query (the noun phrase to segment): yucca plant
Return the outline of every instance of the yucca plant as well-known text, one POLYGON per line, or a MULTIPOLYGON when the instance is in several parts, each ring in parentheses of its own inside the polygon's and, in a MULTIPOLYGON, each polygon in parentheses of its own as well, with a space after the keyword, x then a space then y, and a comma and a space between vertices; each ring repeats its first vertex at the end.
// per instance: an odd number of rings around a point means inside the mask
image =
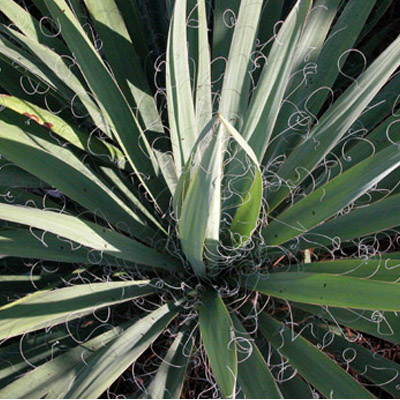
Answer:
POLYGON ((99 396, 137 398, 284 398, 400 396, 400 366, 381 349, 400 342, 400 253, 395 253, 400 214, 399 85, 400 37, 387 46, 382 44, 398 20, 369 34, 394 2, 390 0, 36 0, 28 1, 0 0, 0 141, 1 297, 0 320, 0 398, 95 398, 99 396))

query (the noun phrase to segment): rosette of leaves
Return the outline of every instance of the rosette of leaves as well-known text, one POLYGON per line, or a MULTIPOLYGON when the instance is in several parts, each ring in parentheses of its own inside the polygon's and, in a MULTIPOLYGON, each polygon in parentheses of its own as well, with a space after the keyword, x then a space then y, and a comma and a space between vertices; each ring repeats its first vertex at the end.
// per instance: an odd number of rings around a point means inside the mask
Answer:
POLYGON ((40 0, 24 1, 0 0, 0 143, 1 295, 0 322, 0 397, 25 398, 95 398, 103 395, 151 398, 207 397, 276 398, 348 397, 368 398, 380 395, 399 397, 400 365, 374 348, 400 342, 399 254, 394 251, 400 219, 399 192, 400 136, 398 115, 400 39, 382 45, 395 25, 380 23, 375 35, 369 34, 394 2, 386 0, 302 0, 294 1, 230 0, 40 0))

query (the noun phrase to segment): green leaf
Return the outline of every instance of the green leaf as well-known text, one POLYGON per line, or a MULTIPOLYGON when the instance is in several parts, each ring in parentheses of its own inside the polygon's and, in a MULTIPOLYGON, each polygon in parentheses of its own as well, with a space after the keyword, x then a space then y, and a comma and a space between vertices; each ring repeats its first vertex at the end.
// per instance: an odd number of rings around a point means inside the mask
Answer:
MULTIPOLYGON (((276 34, 276 24, 281 21, 282 11, 285 1, 279 2, 273 0, 266 0, 263 5, 262 13, 261 14, 258 33, 257 35, 261 45, 262 45, 260 51, 262 55, 267 57, 271 48, 273 44, 271 40, 276 34)), ((255 71, 256 77, 255 81, 257 82, 260 74, 259 73, 262 68, 259 68, 255 71)))
POLYGON ((339 308, 329 307, 322 307, 305 304, 292 303, 294 307, 298 308, 314 315, 316 315, 326 321, 331 321, 336 325, 340 325, 354 329, 382 339, 395 344, 400 344, 400 321, 398 317, 398 313, 362 310, 350 310, 339 308))
POLYGON ((287 362, 287 360, 265 340, 263 341, 268 343, 268 346, 264 344, 263 353, 264 357, 269 360, 271 367, 274 371, 274 375, 278 382, 279 388, 284 398, 289 399, 313 399, 313 391, 309 384, 303 379, 295 368, 287 362), (285 365, 284 370, 280 367, 285 365))
POLYGON ((199 320, 201 336, 211 365, 211 368, 218 384, 223 398, 234 398, 236 385, 237 373, 237 352, 233 324, 228 311, 223 301, 218 293, 212 289, 207 289, 202 297, 201 303, 199 307, 199 320))
POLYGON ((241 246, 249 240, 257 226, 262 202, 262 175, 257 164, 254 175, 249 177, 253 179, 242 199, 242 203, 238 207, 234 215, 230 228, 235 243, 241 246))
MULTIPOLYGON (((331 27, 331 25, 337 15, 343 0, 318 0, 314 1, 307 17, 295 56, 295 60, 293 66, 293 74, 304 68, 308 64, 316 61, 323 47, 331 27)), ((302 76, 300 77, 292 77, 290 85, 290 91, 297 87, 297 85, 305 78, 302 76)))
MULTIPOLYGON (((62 353, 64 349, 76 344, 70 336, 64 326, 51 329, 51 332, 42 331, 33 335, 24 335, 20 340, 15 343, 3 345, 0 354, 0 385, 2 389, 32 369, 33 364, 36 368, 62 353)), ((84 338, 89 332, 83 332, 84 338)))
POLYGON ((122 326, 118 326, 58 356, 46 363, 34 369, 0 390, 0 398, 48 398, 52 399, 57 398, 64 398, 69 389, 70 384, 82 367, 82 359, 86 359, 95 351, 104 347, 111 341, 115 339, 123 332, 122 326))
POLYGON ((11 96, 4 96, 0 95, 0 105, 4 106, 16 112, 29 118, 36 123, 49 129, 65 140, 69 142, 78 148, 91 154, 112 162, 116 162, 119 167, 123 168, 126 162, 123 153, 116 147, 100 139, 93 135, 91 136, 86 132, 74 125, 70 124, 60 117, 55 114, 37 106, 27 101, 11 96))
MULTIPOLYGON (((385 119, 370 132, 361 139, 358 135, 352 137, 348 143, 343 143, 343 146, 337 146, 336 152, 339 156, 338 165, 331 169, 329 178, 331 179, 346 170, 369 157, 387 148, 396 143, 400 140, 400 134, 396 128, 399 120, 396 114, 385 119)), ((367 111, 364 118, 360 118, 358 122, 362 124, 367 123, 366 130, 370 124, 375 123, 385 114, 385 109, 381 104, 386 105, 386 109, 387 113, 391 114, 395 103, 395 99, 391 99, 388 95, 384 98, 378 95, 375 101, 380 101, 381 103, 377 108, 376 113, 372 111, 375 111, 375 106, 371 111, 367 111), (370 113, 372 121, 367 117, 370 113)), ((398 85, 400 81, 395 78, 392 81, 398 85)))
POLYGON ((360 41, 364 39, 365 37, 376 25, 385 14, 390 7, 392 6, 393 0, 384 0, 378 2, 376 8, 373 13, 372 17, 367 22, 364 27, 360 35, 359 40, 360 41))
POLYGON ((173 14, 173 10, 175 2, 175 0, 165 0, 165 7, 167 11, 167 19, 170 20, 171 20, 173 14))
POLYGON ((54 261, 68 263, 96 265, 104 265, 130 268, 134 267, 121 260, 103 253, 81 245, 61 237, 59 238, 48 232, 35 232, 30 230, 16 229, 4 229, 0 231, 0 253, 2 257, 14 257, 35 259, 45 261, 54 261))
POLYGON ((13 188, 48 188, 49 186, 44 182, 32 175, 26 171, 20 168, 13 163, 8 161, 3 158, 0 158, 0 187, 13 188))
MULTIPOLYGON (((297 137, 290 128, 297 122, 301 122, 295 128, 302 129, 302 119, 306 116, 299 113, 299 109, 294 106, 299 101, 299 97, 304 95, 304 91, 308 90, 308 83, 313 79, 308 76, 314 76, 313 72, 318 74, 319 67, 316 63, 330 29, 333 20, 337 14, 342 0, 317 0, 313 4, 304 26, 302 35, 297 47, 291 73, 290 79, 287 86, 285 98, 281 105, 274 129, 265 155, 263 164, 267 164, 274 160, 277 155, 283 153, 294 144, 292 143, 297 137), (294 118, 299 119, 293 123, 294 118), (316 66, 316 70, 312 69, 316 66)), ((269 3, 274 3, 273 0, 267 4, 266 13, 271 7, 269 3)))
POLYGON ((150 195, 155 199, 158 194, 157 179, 146 182, 140 174, 145 172, 154 178, 158 177, 158 166, 148 142, 137 120, 115 81, 98 54, 92 45, 64 0, 44 0, 46 5, 53 17, 58 20, 62 27, 62 34, 69 47, 74 54, 79 65, 90 87, 100 103, 102 111, 112 129, 117 141, 145 188, 151 185, 150 195))
POLYGON ((70 383, 70 388, 65 398, 97 398, 153 343, 171 321, 175 318, 179 311, 178 305, 172 304, 166 304, 139 320, 122 333, 119 337, 104 348, 96 353, 87 365, 83 366, 74 379, 70 383))
POLYGON ((162 152, 155 149, 154 152, 159 164, 161 173, 162 173, 165 181, 173 197, 174 196, 176 188, 178 184, 178 177, 176 168, 174 160, 172 155, 166 152, 162 152))
POLYGON ((92 283, 84 285, 78 285, 52 291, 40 291, 27 296, 1 307, 0 308, 0 339, 8 338, 44 328, 53 325, 62 323, 83 316, 93 313, 96 309, 117 304, 154 293, 157 289, 152 281, 133 281, 131 282, 120 282, 92 283))
MULTIPOLYGON (((0 82, 2 89, 3 87, 2 93, 5 89, 9 93, 13 93, 13 95, 23 99, 28 100, 35 103, 41 104, 42 95, 38 94, 37 92, 28 94, 24 90, 20 83, 30 75, 25 71, 21 70, 21 68, 16 68, 14 64, 5 58, 0 55, 0 82)), ((32 73, 29 78, 34 82, 36 78, 32 73)), ((48 97, 51 99, 51 96, 48 97)))
POLYGON ((290 192, 291 188, 298 186, 339 141, 346 132, 383 86, 400 64, 400 36, 377 58, 374 62, 345 92, 327 111, 304 139, 287 158, 277 173, 280 184, 278 189, 272 185, 267 189, 266 198, 271 210, 275 209, 285 198, 290 192))
POLYGON ((372 101, 363 114, 359 117, 358 122, 360 122, 362 126, 369 130, 379 126, 379 123, 384 121, 384 119, 392 114, 393 110, 396 106, 398 99, 398 88, 400 81, 400 74, 395 74, 376 96, 372 101))
POLYGON ((189 336, 191 332, 190 332, 188 328, 179 331, 174 340, 160 366, 153 380, 147 389, 143 398, 150 399, 176 399, 181 398, 183 385, 187 368, 189 363, 193 344, 193 340, 189 336))
POLYGON ((400 252, 392 252, 390 253, 380 253, 376 255, 371 257, 373 259, 381 259, 388 260, 386 259, 393 260, 400 260, 400 252))
POLYGON ((362 195, 400 165, 400 153, 396 145, 390 147, 367 159, 332 180, 304 198, 275 218, 263 231, 263 237, 268 245, 275 245, 283 243, 310 230, 358 198, 362 195))
POLYGON ((287 300, 310 304, 349 308, 354 308, 370 310, 400 311, 400 285, 396 283, 392 283, 344 276, 339 276, 322 273, 283 272, 281 273, 272 273, 268 275, 253 274, 243 278, 242 286, 250 290, 255 290, 267 295, 287 300), (371 296, 371 293, 380 293, 380 296, 371 296))
POLYGON ((94 172, 69 149, 61 146, 56 142, 51 140, 39 126, 33 126, 26 130, 21 129, 23 121, 16 119, 12 125, 11 117, 8 124, 0 120, 0 151, 7 159, 53 186, 94 213, 98 213, 100 208, 102 212, 101 216, 110 222, 116 224, 124 223, 123 229, 129 231, 129 227, 142 230, 151 236, 154 232, 148 227, 143 219, 115 195, 94 172), (31 135, 31 131, 36 135, 31 135))
MULTIPOLYGON (((363 115, 354 123, 353 127, 349 129, 349 132, 354 132, 349 139, 340 143, 333 149, 332 154, 328 156, 328 160, 335 159, 332 168, 329 168, 329 173, 325 173, 323 168, 320 169, 321 173, 316 172, 316 178, 313 183, 311 181, 305 191, 308 192, 316 186, 320 186, 328 180, 330 180, 369 157, 394 144, 400 140, 400 135, 396 127, 399 120, 396 114, 385 119, 386 116, 392 113, 395 107, 397 93, 395 88, 400 83, 399 75, 392 79, 371 103, 363 115), (365 132, 375 126, 375 128, 365 136, 365 132)), ((394 185, 390 185, 391 190, 394 185)))
POLYGON ((196 118, 190 79, 189 62, 188 56, 187 41, 186 15, 187 11, 187 0, 176 0, 174 8, 174 12, 169 32, 167 51, 167 71, 166 75, 168 112, 171 142, 176 166, 179 176, 182 168, 189 158, 198 136, 196 118))
POLYGON ((210 46, 208 40, 208 31, 206 7, 206 0, 197 0, 197 7, 196 9, 198 21, 197 35, 198 39, 198 58, 195 99, 195 107, 198 132, 201 132, 212 118, 212 104, 211 65, 210 46))
POLYGON ((309 340, 317 345, 322 345, 325 351, 329 352, 347 364, 346 367, 354 370, 361 376, 396 398, 400 395, 400 365, 383 357, 381 354, 369 350, 363 346, 353 342, 354 339, 347 339, 332 330, 328 330, 323 326, 315 324, 312 335, 309 330, 304 330, 302 334, 309 340))
POLYGON ((343 242, 379 232, 400 226, 400 194, 389 197, 383 200, 356 209, 347 214, 334 218, 323 224, 313 229, 304 235, 305 243, 301 243, 301 248, 310 247, 328 246, 332 244, 332 240, 343 242))
MULTIPOLYGON (((130 36, 132 42, 143 64, 145 63, 151 52, 148 45, 148 36, 144 25, 147 21, 142 15, 139 9, 140 3, 135 0, 116 0, 117 5, 120 12, 121 13, 130 36)), ((148 78, 153 77, 153 71, 152 71, 148 78)))
POLYGON ((246 398, 261 399, 268 399, 283 398, 279 390, 276 382, 269 368, 260 351, 252 338, 243 326, 236 315, 231 314, 231 316, 238 340, 238 382, 246 398))
MULTIPOLYGON (((65 102, 65 97, 69 99, 72 98, 72 94, 67 87, 60 82, 55 74, 36 59, 32 54, 8 40, 1 33, 0 38, 0 53, 3 57, 1 58, 15 71, 19 71, 20 75, 26 75, 31 78, 34 77, 33 81, 36 86, 39 81, 41 83, 37 86, 42 90, 46 89, 52 94, 63 102, 65 102)), ((12 89, 16 86, 15 83, 9 83, 5 86, 12 89)), ((10 34, 14 35, 16 41, 18 32, 10 31, 10 34)), ((9 76, 10 78, 14 78, 19 75, 14 72, 14 74, 9 76)), ((0 31, 6 28, 0 26, 0 31)), ((24 90, 20 88, 20 91, 24 92, 26 97, 24 90)))
MULTIPOLYGON (((339 17, 336 21, 330 33, 316 62, 317 66, 317 71, 313 76, 308 79, 306 90, 298 92, 303 101, 308 98, 314 91, 323 88, 332 88, 342 69, 341 69, 350 54, 349 50, 354 48, 357 40, 367 19, 377 2, 376 0, 372 0, 367 3, 362 0, 355 0, 346 3, 344 8, 339 17)), ((317 115, 329 94, 329 90, 320 90, 312 96, 311 100, 307 106, 312 114, 317 115)))
POLYGON ((253 95, 245 121, 243 129, 243 135, 255 152, 259 161, 261 162, 267 147, 279 113, 282 100, 286 90, 294 61, 297 48, 306 19, 312 2, 311 0, 299 0, 294 7, 283 25, 279 31, 272 48, 269 54, 267 63, 262 72, 257 86, 253 95))
POLYGON ((262 190, 262 181, 261 172, 255 155, 244 139, 228 121, 219 113, 217 123, 208 133, 207 129, 210 125, 204 130, 181 177, 175 197, 175 208, 179 221, 179 230, 183 249, 197 274, 202 275, 206 273, 204 250, 207 249, 207 258, 213 259, 217 257, 217 248, 219 241, 219 230, 221 215, 222 151, 224 145, 223 136, 230 135, 255 167, 249 172, 246 167, 246 182, 251 184, 246 187, 245 200, 238 205, 230 228, 236 244, 243 245, 248 239, 256 227, 261 206, 262 190), (182 196, 183 202, 180 210, 179 204, 182 196))
MULTIPOLYGON (((231 123, 240 129, 243 124, 243 118, 248 106, 248 98, 250 87, 250 76, 249 72, 251 65, 250 57, 255 45, 258 24, 260 17, 262 4, 262 0, 242 0, 240 4, 239 12, 235 26, 224 76, 220 102, 219 103, 219 112, 231 123)), ((228 40, 224 37, 223 41, 228 40)), ((213 46, 215 46, 215 37, 214 42, 213 46)))
POLYGON ((159 252, 117 232, 88 221, 56 212, 47 211, 24 207, 4 204, 0 204, 0 219, 33 227, 56 234, 88 247, 113 256, 133 262, 173 271, 180 270, 179 262, 171 257, 159 252))
POLYGON ((95 124, 107 134, 110 136, 109 129, 98 107, 88 92, 86 85, 82 83, 69 63, 62 57, 49 48, 39 43, 33 39, 18 32, 5 27, 1 25, 1 30, 6 31, 12 38, 29 51, 29 53, 0 37, 0 52, 35 75, 42 81, 49 85, 63 102, 73 106, 73 110, 80 115, 86 115, 85 111, 80 109, 80 105, 76 104, 75 93, 86 109, 95 124))
POLYGON ((147 131, 162 133, 163 129, 158 111, 139 57, 133 45, 123 19, 114 0, 102 0, 101 2, 94 0, 85 0, 84 2, 92 18, 95 28, 101 39, 106 58, 110 64, 114 75, 117 82, 127 100, 132 107, 137 109, 147 131), (121 54, 129 54, 129 62, 121 62, 121 54))
MULTIPOLYGON (((74 248, 71 243, 60 240, 48 233, 44 236, 39 235, 36 237, 31 231, 19 229, 14 229, 10 230, 0 230, 0 253, 2 256, 27 258, 31 258, 43 260, 64 262, 79 263, 93 263, 95 258, 90 259, 90 251, 86 248, 74 248)), ((107 263, 112 262, 108 256, 107 263)))
POLYGON ((226 61, 228 57, 238 13, 241 2, 241 0, 230 0, 228 5, 225 0, 214 0, 213 18, 212 41, 212 76, 213 92, 220 93, 222 87, 226 65, 226 61))
POLYGON ((29 275, 0 275, 0 293, 3 294, 7 293, 13 295, 23 293, 25 294, 34 291, 39 287, 44 287, 50 284, 59 279, 59 275, 53 274, 33 275, 32 273, 29 275))
POLYGON ((299 335, 295 335, 293 331, 282 325, 266 313, 263 312, 258 315, 258 325, 260 330, 263 335, 282 355, 286 357, 289 361, 307 381, 308 381, 321 393, 328 398, 373 398, 375 397, 333 361, 309 342, 299 335))
POLYGON ((248 241, 257 226, 261 208, 263 191, 262 176, 259 164, 255 153, 246 141, 234 127, 221 115, 219 115, 220 120, 227 131, 239 147, 240 151, 233 161, 233 165, 226 174, 229 181, 229 188, 233 193, 228 203, 224 202, 224 208, 228 208, 233 215, 232 221, 229 229, 233 237, 233 242, 237 245, 241 246, 248 241), (250 161, 252 168, 248 169, 248 164, 247 157, 250 161))
MULTIPOLYGON (((160 36, 161 40, 160 41, 159 46, 164 49, 166 48, 166 39, 168 35, 168 29, 171 24, 172 15, 172 11, 175 4, 176 0, 169 0, 157 1, 143 2, 139 0, 142 4, 142 9, 147 9, 148 18, 150 18, 150 21, 155 21, 154 25, 151 27, 150 31, 151 35, 160 36)), ((151 45, 154 46, 158 49, 157 45, 153 44, 151 45)), ((149 24, 148 20, 144 23, 149 24)))
MULTIPOLYGON (((25 189, 19 188, 10 188, 6 183, 2 189, 3 192, 1 197, 0 195, 0 203, 19 205, 22 205, 41 209, 46 208, 52 209, 53 211, 58 210, 62 211, 64 204, 58 203, 53 199, 53 195, 57 196, 58 192, 53 192, 47 185, 43 185, 45 193, 37 194, 33 194, 29 188, 25 189)), ((1 181, 1 173, 0 171, 0 183, 1 181)), ((36 186, 37 190, 41 186, 36 186)), ((7 177, 7 173, 5 177, 7 177)))
MULTIPOLYGON (((141 191, 135 186, 132 178, 119 169, 111 166, 103 166, 98 164, 92 163, 91 166, 99 176, 103 179, 105 184, 123 201, 125 205, 139 215, 144 217, 151 225, 154 235, 151 239, 150 243, 154 243, 155 240, 166 237, 167 233, 157 217, 159 217, 158 210, 154 210, 154 205, 149 202, 144 202, 141 198, 141 191)), ((143 241, 144 240, 143 231, 137 237, 143 241)), ((135 235, 135 232, 128 232, 131 233, 135 235)))
MULTIPOLYGON (((217 246, 219 239, 219 229, 221 210, 221 204, 222 156, 222 137, 223 131, 218 127, 212 127, 209 133, 205 130, 199 140, 185 169, 190 171, 192 162, 194 171, 185 195, 179 217, 179 233, 183 249, 197 275, 204 276, 206 273, 206 266, 203 259, 204 248, 208 247, 209 253, 214 254, 213 249, 217 246)), ((182 184, 184 187, 187 174, 183 173, 181 177, 182 184)), ((182 193, 180 188, 176 195, 180 197, 182 193)))
MULTIPOLYGON (((83 26, 88 35, 90 35, 90 28, 87 26, 88 22, 88 15, 86 10, 83 5, 81 0, 69 0, 69 4, 72 11, 79 21, 80 25, 83 26)), ((43 0, 39 0, 39 1, 43 3, 43 0)))
POLYGON ((302 264, 292 265, 289 267, 276 268, 275 271, 296 272, 316 273, 327 274, 332 274, 340 276, 346 276, 359 278, 370 279, 377 281, 397 282, 400 277, 400 263, 396 260, 386 260, 344 259, 342 260, 326 261, 302 264))
POLYGON ((23 34, 52 49, 59 54, 65 55, 69 54, 68 48, 63 44, 61 40, 50 31, 44 24, 40 22, 28 11, 13 0, 3 0, 2 5, 1 12, 5 14, 7 17, 23 34))

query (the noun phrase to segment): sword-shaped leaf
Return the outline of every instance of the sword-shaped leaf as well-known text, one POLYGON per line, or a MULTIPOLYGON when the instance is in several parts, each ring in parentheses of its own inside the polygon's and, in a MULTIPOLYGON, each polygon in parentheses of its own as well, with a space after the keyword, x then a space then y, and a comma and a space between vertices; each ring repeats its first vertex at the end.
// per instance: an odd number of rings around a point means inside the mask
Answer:
POLYGON ((123 332, 119 337, 104 348, 93 355, 88 364, 83 366, 70 383, 70 388, 65 396, 67 398, 97 398, 133 363, 137 360, 140 355, 152 344, 167 326, 176 316, 179 311, 179 306, 174 304, 166 304, 139 320, 123 332))
POLYGON ((198 132, 201 132, 212 118, 212 101, 211 66, 210 46, 208 39, 208 28, 207 19, 206 0, 197 0, 197 7, 196 12, 198 20, 198 26, 196 30, 198 46, 197 65, 196 87, 195 98, 195 107, 197 122, 198 132))
MULTIPOLYGON (((226 130, 238 146, 240 157, 243 158, 230 169, 229 168, 225 178, 229 184, 229 190, 233 191, 230 202, 229 207, 232 214, 232 221, 229 228, 235 246, 241 246, 248 241, 257 226, 261 209, 263 190, 262 176, 258 160, 254 151, 238 131, 221 114, 219 117, 226 130)), ((236 159, 231 161, 235 163, 236 159)))
POLYGON ((271 210, 277 207, 290 192, 291 188, 299 185, 319 163, 334 147, 383 86, 400 64, 400 36, 374 61, 374 62, 342 95, 324 114, 302 141, 293 151, 278 171, 279 188, 273 187, 267 191, 267 200, 271 210))
POLYGON ((313 332, 307 329, 303 330, 303 336, 316 345, 323 346, 323 350, 332 354, 341 361, 347 363, 347 366, 354 370, 361 376, 365 378, 396 398, 400 395, 400 365, 386 358, 377 352, 372 351, 361 345, 354 343, 354 338, 347 339, 332 330, 328 330, 329 326, 325 326, 315 323, 313 326, 313 332))
POLYGON ((238 382, 246 398, 261 399, 267 399, 283 398, 276 382, 266 362, 256 344, 254 340, 245 329, 236 315, 231 314, 231 316, 237 336, 239 340, 238 345, 238 382), (239 349, 240 345, 244 348, 239 349), (243 345, 240 341, 243 340, 243 345))
POLYGON ((340 175, 299 201, 275 218, 263 231, 263 236, 267 244, 272 245, 281 244, 299 235, 308 231, 321 223, 354 201, 383 179, 393 171, 400 166, 400 153, 397 146, 393 145, 381 151, 375 155, 367 159, 340 175))
POLYGON ((221 210, 221 203, 222 156, 223 136, 224 132, 220 125, 212 128, 207 133, 206 129, 197 143, 181 177, 175 197, 184 197, 179 218, 179 231, 182 247, 196 274, 202 276, 206 275, 206 266, 204 260, 204 251, 206 246, 211 254, 218 244, 219 238, 219 229, 221 210), (189 173, 191 176, 186 190, 186 182, 189 173))
POLYGON ((309 313, 317 316, 325 321, 333 322, 336 326, 340 326, 348 327, 357 331, 364 332, 368 334, 395 344, 400 344, 400 323, 397 312, 385 312, 374 310, 354 310, 331 307, 323 307, 307 304, 292 303, 294 307, 298 308, 309 313))
POLYGON ((294 336, 293 331, 282 325, 277 321, 265 313, 258 314, 259 328, 263 335, 273 346, 277 350, 288 359, 291 364, 295 367, 302 376, 306 379, 320 392, 327 398, 342 398, 346 397, 355 398, 376 398, 352 377, 326 355, 314 346, 300 335, 294 336))
POLYGON ((295 58, 297 48, 309 10, 311 6, 311 0, 299 0, 294 7, 283 25, 279 31, 268 57, 267 63, 262 72, 259 81, 252 98, 243 128, 243 135, 255 152, 259 161, 261 162, 267 147, 279 113, 281 103, 287 87, 295 58))
POLYGON ((70 387, 71 380, 75 379, 82 367, 82 358, 93 357, 96 351, 100 351, 123 332, 123 326, 118 326, 100 335, 58 356, 21 377, 0 390, 0 398, 14 397, 21 398, 47 398, 51 399, 60 398, 64 398, 70 387))
POLYGON ((186 372, 190 358, 193 344, 193 340, 189 336, 190 332, 187 327, 179 332, 174 340, 160 366, 153 380, 147 389, 143 398, 150 399, 177 399, 181 397, 181 394, 186 372))
POLYGON ((289 267, 276 268, 275 271, 300 272, 330 274, 341 276, 346 276, 369 279, 379 281, 398 282, 400 278, 400 264, 398 260, 392 260, 388 259, 384 260, 376 259, 370 259, 366 260, 362 259, 345 259, 341 260, 325 261, 311 263, 292 265, 289 267))
POLYGON ((356 209, 347 214, 334 218, 323 224, 309 231, 302 239, 300 245, 300 249, 322 246, 328 246, 332 245, 332 240, 340 240, 340 243, 400 226, 400 195, 396 194, 385 199, 356 209))
POLYGON ((51 32, 46 26, 35 18, 30 12, 13 0, 3 0, 2 5, 1 12, 5 14, 10 21, 25 35, 50 48, 55 50, 59 55, 65 55, 69 54, 69 50, 58 37, 51 32))
POLYGON ((72 320, 92 313, 100 308, 114 305, 154 293, 157 289, 154 282, 148 281, 93 283, 68 287, 51 291, 39 291, 8 304, 0 308, 0 339, 8 338, 72 320))
POLYGON ((190 79, 189 62, 187 44, 187 29, 186 24, 187 0, 176 0, 174 8, 173 16, 169 32, 167 51, 167 74, 166 78, 167 86, 168 111, 171 143, 178 175, 180 177, 181 170, 189 158, 198 136, 196 118, 190 79))
POLYGON ((120 149, 115 146, 88 133, 76 126, 65 121, 64 119, 53 113, 25 100, 20 99, 12 96, 0 96, 0 105, 8 108, 16 112, 29 118, 36 123, 49 129, 65 140, 69 142, 78 148, 87 152, 92 155, 98 156, 106 161, 116 162, 122 169, 125 165, 126 161, 124 156, 120 149))
MULTIPOLYGON (((159 114, 139 57, 131 40, 129 34, 115 0, 103 0, 100 2, 96 0, 85 0, 84 2, 93 20, 96 30, 102 39, 102 44, 106 57, 112 68, 113 73, 118 84, 131 107, 137 109, 146 131, 161 134, 163 130, 159 114), (121 55, 129 54, 130 62, 121 62, 121 55)), ((156 135, 150 139, 155 139, 158 135, 156 135)))
MULTIPOLYGON (((240 130, 244 121, 244 116, 248 106, 251 79, 250 74, 251 64, 250 57, 255 45, 257 30, 261 12, 262 4, 262 0, 244 0, 240 2, 240 7, 238 15, 234 25, 234 31, 225 70, 219 105, 219 112, 231 123, 240 130)), ((230 14, 225 12, 224 18, 230 14)), ((227 31, 225 26, 221 31, 227 31)), ((222 46, 226 46, 225 42, 222 46)))
POLYGON ((243 278, 242 286, 250 290, 255 290, 267 295, 287 300, 309 304, 348 308, 371 310, 400 311, 400 285, 396 283, 344 276, 340 276, 323 273, 289 272, 280 272, 267 275, 253 274, 243 278), (380 293, 380 296, 371 296, 371 293, 380 293))
POLYGON ((234 398, 235 394, 237 375, 237 353, 234 329, 232 321, 228 311, 220 295, 213 289, 207 289, 203 295, 201 303, 199 307, 199 319, 201 336, 210 362, 212 371, 215 376, 223 398, 234 398))
POLYGON ((0 220, 8 221, 37 228, 60 236, 106 254, 137 263, 153 266, 157 268, 179 270, 179 262, 173 258, 154 249, 146 246, 135 240, 110 229, 80 218, 63 214, 58 212, 39 210, 33 208, 4 204, 0 204, 0 220))
POLYGON ((143 185, 155 201, 160 191, 159 173, 157 163, 149 143, 136 118, 116 82, 108 70, 65 1, 66 0, 43 0, 53 17, 63 26, 62 35, 75 57, 89 85, 100 105, 102 112, 113 130, 114 136, 143 185), (154 178, 147 182, 143 177, 143 172, 154 178))

